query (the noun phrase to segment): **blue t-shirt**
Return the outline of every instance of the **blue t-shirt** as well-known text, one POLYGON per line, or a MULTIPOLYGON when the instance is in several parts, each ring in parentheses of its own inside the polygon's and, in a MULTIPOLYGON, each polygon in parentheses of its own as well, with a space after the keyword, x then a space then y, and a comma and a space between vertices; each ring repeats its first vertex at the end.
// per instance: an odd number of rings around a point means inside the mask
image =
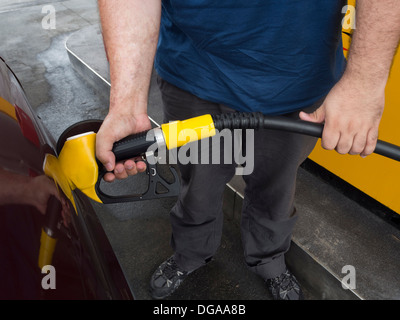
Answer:
POLYGON ((345 59, 343 54, 341 34, 342 7, 347 3, 343 0, 279 0, 163 0, 159 41, 155 61, 155 67, 160 76, 170 83, 203 99, 224 104, 239 111, 259 111, 265 114, 281 114, 297 110, 309 106, 328 93, 341 76, 345 65, 345 59))

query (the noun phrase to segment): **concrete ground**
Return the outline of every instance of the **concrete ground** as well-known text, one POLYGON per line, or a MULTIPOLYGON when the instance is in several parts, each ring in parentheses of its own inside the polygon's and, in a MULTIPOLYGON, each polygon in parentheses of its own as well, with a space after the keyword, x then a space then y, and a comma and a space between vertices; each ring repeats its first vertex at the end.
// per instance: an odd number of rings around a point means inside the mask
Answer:
POLYGON ((94 90, 85 84, 71 67, 64 45, 67 38, 71 33, 87 26, 98 23, 97 2, 73 0, 63 1, 52 1, 51 5, 55 8, 55 29, 44 29, 42 23, 46 24, 48 11, 42 13, 42 9, 49 5, 49 1, 39 0, 3 0, 0 4, 0 54, 18 76, 25 90, 30 103, 46 124, 56 139, 69 125, 86 118, 101 118, 105 116, 108 106, 106 101, 94 90))
MULTIPOLYGON (((400 299, 398 270, 400 266, 399 230, 348 198, 335 188, 303 168, 299 172, 296 204, 300 217, 295 231, 292 248, 288 255, 288 262, 304 285, 307 299, 400 299), (357 271, 357 289, 351 292, 341 289, 340 280, 344 275, 341 269, 347 265, 354 265, 357 271)), ((20 80, 33 107, 56 139, 69 126, 81 120, 105 118, 108 106, 107 96, 96 85, 96 76, 89 82, 73 68, 65 47, 67 40, 76 37, 71 46, 80 57, 98 67, 101 75, 107 80, 107 72, 104 68, 104 56, 94 40, 96 51, 89 51, 83 46, 77 47, 85 37, 79 32, 91 32, 95 38, 99 21, 96 1, 61 0, 50 2, 55 10, 55 29, 45 29, 47 11, 41 12, 49 2, 40 0, 2 0, 0 6, 0 54, 14 71, 20 80)), ((168 219, 168 212, 174 202, 174 198, 125 205, 97 206, 99 217, 129 281, 138 299, 149 299, 148 282, 153 271, 171 252, 169 245, 170 229, 168 219)), ((262 280, 247 270, 243 260, 238 223, 243 182, 237 177, 227 188, 225 210, 226 214, 224 232, 221 247, 212 263, 192 274, 171 299, 236 299, 253 300, 270 299, 262 280)), ((149 110, 156 121, 161 121, 160 102, 157 89, 152 85, 149 110)))

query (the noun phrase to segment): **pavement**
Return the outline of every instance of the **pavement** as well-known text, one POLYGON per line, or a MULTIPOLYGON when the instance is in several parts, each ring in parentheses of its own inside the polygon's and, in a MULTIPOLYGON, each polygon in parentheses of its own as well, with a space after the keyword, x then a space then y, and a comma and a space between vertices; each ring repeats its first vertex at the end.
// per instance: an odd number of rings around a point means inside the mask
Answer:
MULTIPOLYGON (((55 13, 55 29, 46 29, 47 9, 48 2, 40 0, 2 0, 0 7, 0 54, 15 72, 26 92, 28 99, 55 139, 69 126, 81 120, 104 118, 108 110, 109 75, 100 36, 97 2, 93 0, 82 1, 74 0, 51 2, 55 13)), ((287 255, 287 262, 304 287, 307 299, 347 300, 351 299, 388 300, 400 298, 400 229, 374 212, 369 201, 367 205, 349 197, 341 188, 312 171, 305 165, 299 169, 297 184, 296 207, 300 215, 293 236, 292 246, 287 255), (353 266, 356 271, 356 289, 343 289, 341 281, 346 275, 346 266, 353 266)), ((155 268, 172 253, 169 243, 170 233, 168 214, 175 198, 129 204, 103 205, 95 204, 99 217, 137 299, 147 300, 151 298, 148 291, 148 282, 155 268)), ((227 186, 224 199, 225 222, 221 246, 213 262, 193 273, 170 299, 210 299, 255 300, 270 299, 263 281, 249 271, 244 263, 239 227, 240 211, 243 195, 243 180, 236 176, 227 186)), ((153 77, 149 100, 149 114, 155 124, 162 122, 160 96, 153 77)), ((120 190, 127 188, 122 185, 113 187, 120 190)))

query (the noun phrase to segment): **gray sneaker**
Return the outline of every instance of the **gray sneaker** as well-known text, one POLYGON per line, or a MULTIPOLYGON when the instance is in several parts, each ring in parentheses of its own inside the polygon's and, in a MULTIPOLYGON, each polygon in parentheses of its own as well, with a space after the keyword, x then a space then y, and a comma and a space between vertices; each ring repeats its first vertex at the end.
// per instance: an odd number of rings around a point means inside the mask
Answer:
POLYGON ((302 291, 298 282, 294 275, 290 271, 286 269, 286 271, 276 278, 269 279, 265 280, 269 291, 272 295, 275 300, 303 300, 304 298, 302 291))
POLYGON ((180 285, 184 280, 190 272, 185 271, 179 268, 175 261, 173 255, 159 266, 152 276, 150 282, 150 289, 153 299, 162 299, 168 296, 174 292, 180 285))

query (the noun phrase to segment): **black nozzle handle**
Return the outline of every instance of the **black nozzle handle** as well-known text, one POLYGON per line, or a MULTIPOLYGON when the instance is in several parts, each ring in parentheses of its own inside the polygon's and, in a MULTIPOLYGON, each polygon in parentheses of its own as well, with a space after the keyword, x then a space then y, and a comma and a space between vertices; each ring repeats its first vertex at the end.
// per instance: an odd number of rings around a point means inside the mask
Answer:
POLYGON ((120 161, 129 159, 137 157, 145 154, 149 147, 156 142, 155 134, 154 136, 153 132, 153 128, 149 130, 145 131, 135 134, 129 136, 115 143, 112 150, 116 158, 116 161, 120 161))

